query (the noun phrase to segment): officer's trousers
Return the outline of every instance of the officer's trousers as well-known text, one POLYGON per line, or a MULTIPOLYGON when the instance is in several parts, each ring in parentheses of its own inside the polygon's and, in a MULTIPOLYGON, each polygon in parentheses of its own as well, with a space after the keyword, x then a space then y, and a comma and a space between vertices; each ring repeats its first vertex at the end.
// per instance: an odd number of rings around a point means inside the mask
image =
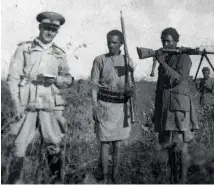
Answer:
MULTIPOLYGON (((57 114, 61 114, 61 111, 48 112, 44 111, 37 111, 35 112, 28 112, 21 121, 22 121, 21 124, 19 123, 16 124, 20 124, 20 128, 17 134, 16 138, 14 142, 15 147, 14 152, 13 152, 16 157, 24 157, 28 146, 32 141, 34 138, 37 129, 39 129, 41 135, 44 142, 47 147, 50 154, 55 154, 60 152, 59 144, 61 140, 64 135, 62 132, 62 129, 63 125, 60 125, 56 117, 57 114)), ((14 125, 15 129, 16 125, 14 125)))

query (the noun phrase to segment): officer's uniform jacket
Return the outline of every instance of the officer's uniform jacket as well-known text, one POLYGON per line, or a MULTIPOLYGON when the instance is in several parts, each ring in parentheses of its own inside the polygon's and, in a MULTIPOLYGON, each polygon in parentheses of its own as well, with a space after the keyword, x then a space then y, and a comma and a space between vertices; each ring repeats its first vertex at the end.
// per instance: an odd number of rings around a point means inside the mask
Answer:
POLYGON ((23 105, 25 108, 25 113, 23 119, 11 125, 11 134, 17 135, 15 142, 16 154, 18 156, 24 156, 27 146, 32 140, 39 123, 44 140, 51 145, 57 146, 64 134, 64 130, 63 129, 65 121, 64 117, 62 115, 65 102, 59 94, 59 88, 68 87, 72 82, 72 78, 70 74, 65 52, 53 43, 44 46, 38 39, 32 41, 20 43, 12 59, 9 71, 8 79, 8 83, 12 99, 14 101, 16 108, 23 105), (39 74, 56 76, 56 80, 54 84, 47 83, 46 81, 38 78, 39 74))
POLYGON ((64 105, 64 102, 58 97, 59 88, 63 87, 67 87, 71 82, 71 76, 69 73, 69 69, 64 51, 58 47, 54 44, 52 44, 46 49, 42 48, 38 39, 33 40, 35 41, 20 43, 12 59, 8 77, 8 82, 13 101, 19 106, 19 102, 25 106, 31 104, 33 104, 39 108, 38 106, 44 107, 48 106, 50 108, 58 108, 55 106, 64 105), (37 75, 44 74, 52 75, 56 76, 56 84, 51 85, 49 84, 40 85, 37 79, 37 75), (43 99, 38 97, 42 97, 43 95, 43 99), (45 100, 42 103, 41 100, 45 100), (39 105, 41 103, 44 105, 39 105), (37 103, 38 105, 34 104, 37 103))

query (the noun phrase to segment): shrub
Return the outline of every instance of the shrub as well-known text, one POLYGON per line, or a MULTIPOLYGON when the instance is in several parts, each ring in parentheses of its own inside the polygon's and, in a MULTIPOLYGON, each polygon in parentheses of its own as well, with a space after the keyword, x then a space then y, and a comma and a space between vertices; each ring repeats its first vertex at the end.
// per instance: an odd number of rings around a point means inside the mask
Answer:
MULTIPOLYGON (((156 83, 142 80, 136 83, 136 93, 135 102, 136 124, 132 125, 132 130, 130 138, 124 142, 122 150, 122 163, 119 179, 120 183, 169 183, 169 172, 167 166, 167 156, 165 152, 158 150, 157 134, 153 132, 153 125, 151 121, 154 109, 154 102, 156 83)), ((96 139, 94 132, 94 124, 92 118, 92 109, 90 93, 90 85, 87 80, 75 81, 75 83, 71 88, 60 91, 67 102, 64 114, 68 121, 67 128, 67 134, 64 139, 63 148, 65 164, 63 169, 65 174, 65 183, 79 183, 83 182, 88 183, 89 177, 94 176, 97 180, 101 177, 99 162, 99 144, 96 139)), ((214 149, 214 121, 213 117, 214 109, 214 105, 199 107, 197 111, 200 125, 200 130, 196 132, 197 143, 192 146, 192 151, 196 151, 195 160, 203 156, 202 172, 194 168, 190 168, 189 175, 189 183, 195 182, 194 179, 198 179, 198 183, 211 183, 214 172, 214 158, 211 154, 214 149), (202 156, 204 150, 206 155, 202 156), (194 149, 199 148, 199 150, 194 149)), ((40 139, 35 139, 33 143, 29 146, 22 175, 24 183, 50 183, 49 172, 45 155, 46 153, 44 148, 40 148, 40 139)), ((6 182, 8 175, 8 168, 9 164, 12 159, 10 152, 12 145, 12 139, 6 132, 2 132, 2 167, 2 183, 6 182)), ((2 80, 2 125, 6 124, 13 115, 12 103, 8 91, 6 83, 2 80)), ((196 91, 191 81, 191 92, 194 96, 196 91)), ((198 96, 193 99, 198 106, 198 96)))

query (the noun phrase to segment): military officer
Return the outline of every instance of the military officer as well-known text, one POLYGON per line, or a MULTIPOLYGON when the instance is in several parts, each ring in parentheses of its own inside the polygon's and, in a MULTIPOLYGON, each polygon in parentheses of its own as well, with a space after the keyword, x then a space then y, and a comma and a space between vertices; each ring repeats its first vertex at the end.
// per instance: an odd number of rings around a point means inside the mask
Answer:
POLYGON ((65 118, 62 115, 65 102, 59 94, 60 88, 65 88, 71 85, 72 81, 72 78, 70 74, 65 52, 53 42, 53 40, 57 34, 61 25, 65 24, 65 20, 63 16, 54 12, 43 12, 37 15, 37 21, 40 22, 39 27, 39 36, 33 40, 20 43, 18 46, 12 59, 7 80, 12 98, 17 114, 19 121, 11 125, 11 134, 15 135, 14 148, 13 152, 14 156, 14 160, 12 162, 13 169, 10 174, 8 179, 9 183, 17 183, 20 179, 20 174, 23 164, 23 160, 28 146, 32 141, 37 130, 39 130, 48 151, 48 161, 52 179, 56 182, 60 182, 60 169, 62 164, 60 156, 60 142, 64 135, 65 118))
MULTIPOLYGON (((185 183, 186 179, 186 175, 188 162, 188 142, 191 142, 194 138, 194 130, 198 128, 197 118, 195 112, 194 106, 190 94, 188 84, 188 78, 192 64, 190 57, 186 54, 163 54, 160 49, 156 57, 159 63, 157 87, 156 91, 155 104, 154 120, 155 131, 158 132, 159 138, 159 142, 163 148, 168 149, 169 162, 171 170, 171 183, 185 183)), ((162 44, 164 48, 176 48, 179 40, 179 35, 176 29, 172 28, 167 28, 162 31, 161 38, 162 44)))
MULTIPOLYGON (((113 146, 113 161, 112 180, 114 183, 118 181, 117 180, 119 169, 121 146, 122 140, 126 139, 129 137, 131 129, 128 106, 128 98, 130 93, 125 93, 125 88, 130 89, 132 84, 130 80, 130 87, 125 87, 125 65, 124 61, 125 57, 121 54, 120 47, 123 45, 124 41, 123 33, 117 30, 111 30, 107 35, 107 43, 109 51, 108 53, 98 56, 94 59, 93 66, 91 71, 92 91, 93 116, 95 121, 97 138, 101 143, 101 151, 100 153, 101 157, 102 169, 104 176, 104 183, 108 183, 108 170, 109 148, 111 143, 113 146)), ((130 59, 129 68, 133 68, 133 63, 130 59)))
POLYGON ((214 78, 213 80, 210 76, 210 69, 209 67, 206 67, 202 68, 202 71, 204 78, 199 80, 199 83, 197 85, 198 90, 200 94, 200 105, 206 105, 212 103, 214 103, 214 78))

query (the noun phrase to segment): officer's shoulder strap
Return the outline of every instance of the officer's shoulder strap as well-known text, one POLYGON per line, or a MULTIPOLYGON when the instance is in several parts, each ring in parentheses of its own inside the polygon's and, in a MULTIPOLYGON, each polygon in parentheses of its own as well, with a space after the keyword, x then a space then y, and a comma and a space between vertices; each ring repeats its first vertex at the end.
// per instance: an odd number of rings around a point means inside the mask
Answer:
POLYGON ((32 41, 24 41, 17 44, 19 46, 26 44, 30 44, 34 42, 32 41))
POLYGON ((54 43, 53 42, 53 47, 57 48, 58 49, 64 53, 67 53, 65 51, 54 43))

